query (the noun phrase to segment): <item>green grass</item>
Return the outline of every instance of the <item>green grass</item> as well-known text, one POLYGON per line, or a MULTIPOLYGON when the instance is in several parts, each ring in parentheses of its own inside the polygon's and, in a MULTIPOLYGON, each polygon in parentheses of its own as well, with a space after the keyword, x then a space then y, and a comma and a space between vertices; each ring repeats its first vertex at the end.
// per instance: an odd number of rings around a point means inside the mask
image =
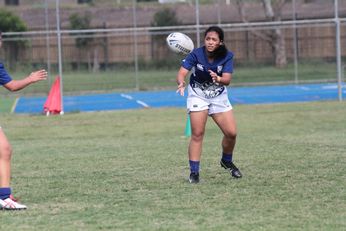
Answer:
POLYGON ((107 112, 66 114, 62 116, 1 115, 1 124, 14 148, 12 186, 16 195, 30 208, 26 211, 14 212, 1 212, 0 230, 276 230, 343 230, 346 225, 345 187, 346 145, 346 104, 338 102, 306 103, 266 105, 235 105, 239 134, 234 160, 245 176, 240 180, 232 179, 229 174, 219 166, 221 133, 212 120, 208 120, 201 165, 201 183, 197 185, 187 184, 188 168, 187 152, 188 138, 182 138, 186 119, 185 110, 180 108, 149 109, 107 112))
MULTIPOLYGON (((245 85, 251 83, 268 83, 283 82, 293 83, 295 80, 294 65, 288 65, 288 67, 281 69, 265 66, 245 67, 237 69, 234 75, 235 77, 233 83, 238 84, 245 85)), ((318 62, 316 63, 303 63, 298 65, 298 77, 297 75, 298 82, 319 81, 334 80, 336 83, 337 77, 335 64, 327 63, 322 63, 318 62)))
POLYGON ((0 113, 12 112, 11 111, 11 110, 15 100, 15 96, 10 97, 6 97, 2 96, 0 102, 0 113))

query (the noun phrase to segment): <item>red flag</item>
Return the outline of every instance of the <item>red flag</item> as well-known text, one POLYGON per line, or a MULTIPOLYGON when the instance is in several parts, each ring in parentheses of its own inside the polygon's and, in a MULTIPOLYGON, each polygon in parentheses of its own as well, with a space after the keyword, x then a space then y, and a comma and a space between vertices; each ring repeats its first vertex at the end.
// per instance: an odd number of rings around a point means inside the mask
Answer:
POLYGON ((60 82, 60 78, 61 77, 57 76, 51 88, 48 96, 46 101, 44 105, 44 111, 47 115, 52 114, 57 114, 61 113, 62 109, 61 108, 61 101, 60 82))

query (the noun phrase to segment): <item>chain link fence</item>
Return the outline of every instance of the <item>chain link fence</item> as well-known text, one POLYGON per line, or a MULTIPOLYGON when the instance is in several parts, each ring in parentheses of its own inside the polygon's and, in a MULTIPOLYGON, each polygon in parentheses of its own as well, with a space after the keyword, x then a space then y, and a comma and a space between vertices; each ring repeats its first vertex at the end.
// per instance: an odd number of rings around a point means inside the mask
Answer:
MULTIPOLYGON (((203 41, 203 31, 212 24, 221 26, 225 32, 225 45, 235 53, 235 70, 232 82, 234 86, 241 86, 272 84, 283 84, 321 82, 338 82, 337 63, 337 51, 340 50, 343 58, 346 54, 346 18, 340 18, 340 29, 341 46, 338 48, 336 33, 336 20, 332 17, 310 19, 284 20, 277 22, 229 23, 223 21, 221 16, 216 17, 214 21, 207 23, 160 27, 140 26, 136 23, 127 27, 115 27, 104 24, 102 28, 75 30, 69 29, 68 17, 65 15, 59 25, 63 25, 61 30, 62 78, 64 89, 64 94, 82 94, 93 92, 148 90, 175 88, 175 77, 181 61, 184 57, 172 53, 166 45, 165 37, 173 31, 180 31, 190 36, 196 45, 198 37, 203 41), (280 31, 284 39, 284 50, 287 64, 279 68, 275 63, 275 54, 272 43, 262 37, 274 31, 280 31), (81 46, 78 41, 86 41, 81 46)), ((26 89, 20 94, 47 94, 54 79, 59 74, 58 43, 56 25, 53 21, 55 10, 53 5, 45 5, 43 0, 41 5, 37 3, 33 8, 41 17, 40 25, 36 24, 37 30, 20 33, 3 33, 3 48, 0 54, 13 78, 21 78, 36 69, 44 68, 49 71, 49 80, 26 89)), ((133 17, 138 10, 133 9, 133 15, 127 15, 127 21, 141 20, 141 16, 133 17)), ((174 4, 161 6, 174 9, 174 4)), ((333 4, 329 4, 330 11, 333 12, 333 4)), ((1 90, 1 94, 6 94, 5 90, 1 90)), ((66 14, 62 9, 61 15, 66 14)))

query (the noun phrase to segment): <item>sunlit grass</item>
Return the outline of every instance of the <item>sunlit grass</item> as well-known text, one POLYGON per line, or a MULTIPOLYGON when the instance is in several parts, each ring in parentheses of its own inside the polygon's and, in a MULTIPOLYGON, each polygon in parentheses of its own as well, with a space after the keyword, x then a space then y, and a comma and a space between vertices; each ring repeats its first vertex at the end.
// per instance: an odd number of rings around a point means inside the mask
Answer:
POLYGON ((346 104, 338 102, 307 103, 264 105, 235 105, 235 112, 239 133, 234 159, 245 176, 239 180, 232 179, 229 173, 219 167, 221 133, 212 120, 208 120, 201 165, 201 183, 195 186, 186 182, 189 173, 187 155, 188 138, 183 138, 186 118, 185 110, 170 108, 68 114, 61 116, 2 115, 1 124, 10 139, 14 149, 12 186, 15 194, 30 208, 25 212, 1 212, 1 230, 179 230, 343 230, 345 226, 345 191, 344 168, 346 161, 346 104))

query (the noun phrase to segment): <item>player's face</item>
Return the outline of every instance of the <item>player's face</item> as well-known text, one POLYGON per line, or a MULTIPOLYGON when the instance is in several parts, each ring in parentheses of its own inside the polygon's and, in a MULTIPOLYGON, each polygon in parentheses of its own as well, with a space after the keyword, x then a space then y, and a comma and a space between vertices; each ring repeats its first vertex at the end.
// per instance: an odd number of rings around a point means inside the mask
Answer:
POLYGON ((206 49, 208 52, 212 52, 216 50, 220 45, 221 43, 218 33, 214 32, 215 31, 211 31, 206 34, 204 41, 206 49))

